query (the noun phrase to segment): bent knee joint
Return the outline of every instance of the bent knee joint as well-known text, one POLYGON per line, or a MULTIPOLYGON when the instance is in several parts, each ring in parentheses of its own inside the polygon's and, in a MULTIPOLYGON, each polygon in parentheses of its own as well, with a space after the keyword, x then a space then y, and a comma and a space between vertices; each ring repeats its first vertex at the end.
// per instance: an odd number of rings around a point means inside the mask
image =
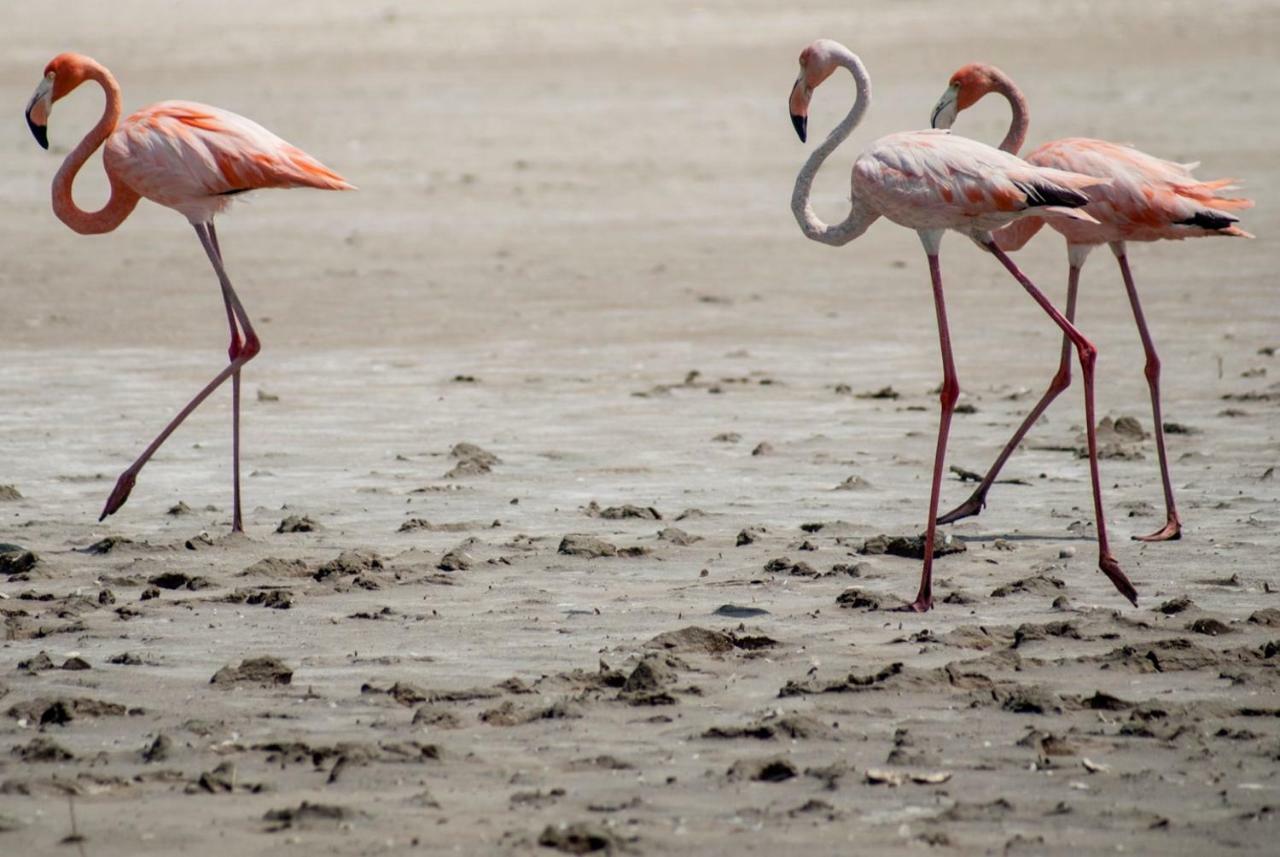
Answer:
POLYGON ((1161 362, 1158 357, 1153 354, 1148 359, 1145 365, 1144 373, 1149 382, 1153 382, 1158 381, 1161 371, 1161 362))
POLYGON ((261 350, 261 341, 255 336, 251 335, 246 340, 240 349, 238 355, 233 356, 233 359, 239 359, 243 362, 247 362, 259 354, 261 350))
POLYGON ((959 397, 960 389, 958 383, 951 381, 943 383, 940 393, 940 401, 943 409, 948 410, 953 409, 957 402, 959 397))
POLYGON ((1055 393, 1059 393, 1071 386, 1072 374, 1069 363, 1061 366, 1058 371, 1052 379, 1049 386, 1049 391, 1055 393))

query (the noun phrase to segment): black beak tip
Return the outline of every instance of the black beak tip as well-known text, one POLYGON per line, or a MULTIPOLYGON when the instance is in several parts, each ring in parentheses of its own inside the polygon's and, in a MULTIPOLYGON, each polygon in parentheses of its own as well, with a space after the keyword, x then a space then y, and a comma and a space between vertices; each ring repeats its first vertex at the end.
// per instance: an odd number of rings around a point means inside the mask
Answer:
POLYGON ((791 120, 793 125, 802 143, 807 141, 807 117, 794 114, 791 114, 791 120))
POLYGON ((31 120, 29 113, 26 118, 29 127, 36 141, 43 149, 47 150, 49 146, 47 134, 47 126, 43 125, 39 125, 31 120))

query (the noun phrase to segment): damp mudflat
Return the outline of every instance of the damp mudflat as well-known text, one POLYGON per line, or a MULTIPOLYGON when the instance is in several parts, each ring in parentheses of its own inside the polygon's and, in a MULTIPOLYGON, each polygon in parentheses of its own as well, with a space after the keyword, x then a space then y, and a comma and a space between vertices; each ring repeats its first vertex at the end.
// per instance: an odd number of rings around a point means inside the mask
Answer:
MULTIPOLYGON (((21 49, 0 60, 0 86, 20 105, 55 52, 77 49, 112 67, 129 109, 169 97, 205 101, 245 114, 319 157, 362 189, 352 193, 262 192, 218 221, 226 264, 265 344, 244 375, 245 536, 230 536, 230 397, 215 394, 146 467, 126 507, 102 524, 95 520, 118 472, 225 359, 225 321, 216 282, 190 229, 176 214, 146 204, 115 234, 80 238, 52 218, 47 189, 57 165, 102 110, 88 89, 57 105, 46 154, 16 129, 0 143, 8 209, 0 243, 0 551, 0 852, 17 854, 738 853, 1266 853, 1278 830, 1280 727, 1277 437, 1280 309, 1274 297, 1277 173, 1263 105, 1276 102, 1280 82, 1264 73, 1280 22, 1268 4, 1236 4, 1231 15, 1176 2, 1156 21, 1135 6, 1076 16, 1050 3, 1019 3, 998 26, 933 2, 851 10, 847 4, 523 4, 511 1, 453 9, 404 4, 237 4, 161 16, 139 4, 12 22, 21 49), (982 515, 951 526, 930 615, 891 612, 915 592, 920 560, 901 556, 924 525, 940 375, 927 272, 917 238, 885 223, 838 251, 805 241, 786 206, 804 155, 784 112, 799 49, 819 35, 840 39, 864 58, 876 96, 864 126, 818 177, 817 207, 840 217, 854 151, 880 133, 924 126, 950 71, 972 59, 1004 66, 1029 96, 1032 142, 1079 134, 1110 138, 1244 182, 1254 240, 1131 246, 1131 258, 1161 356, 1171 466, 1185 531, 1178 543, 1130 542, 1164 523, 1141 350, 1114 261, 1100 249, 1083 271, 1079 325, 1099 346, 1098 412, 1113 421, 1101 474, 1117 558, 1140 591, 1135 610, 1098 573, 1077 388, 1062 396, 1008 464, 982 515), (226 34, 226 51, 185 52, 213 30, 226 34)), ((941 251, 964 407, 953 425, 944 508, 960 502, 1053 374, 1059 347, 1055 329, 992 261, 954 235, 941 251)), ((1057 300, 1065 292, 1066 251, 1046 233, 1015 258, 1057 300)), ((851 88, 827 86, 812 107, 812 139, 843 116, 851 88)), ((966 133, 997 142, 1008 113, 988 102, 966 114, 966 133)), ((107 193, 92 161, 77 197, 88 208, 107 193)))

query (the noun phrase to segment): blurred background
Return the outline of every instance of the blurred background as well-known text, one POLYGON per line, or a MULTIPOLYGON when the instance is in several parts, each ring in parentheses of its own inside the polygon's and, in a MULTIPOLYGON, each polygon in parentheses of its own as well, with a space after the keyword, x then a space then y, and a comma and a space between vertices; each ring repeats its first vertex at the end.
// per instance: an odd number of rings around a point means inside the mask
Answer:
MULTIPOLYGON (((48 59, 64 49, 87 53, 111 68, 122 86, 126 112, 168 97, 202 101, 244 114, 320 158, 360 187, 355 194, 262 193, 221 220, 229 267, 252 313, 270 317, 267 345, 408 345, 427 337, 664 337, 728 326, 748 337, 807 336, 833 311, 848 335, 879 336, 853 320, 863 304, 903 300, 902 325, 927 301, 927 280, 915 237, 885 222, 842 252, 814 246, 801 237, 787 208, 793 176, 810 149, 794 138, 784 104, 801 47, 819 35, 844 41, 867 62, 874 84, 874 108, 820 177, 820 213, 840 218, 852 159, 863 145, 885 132, 921 127, 955 67, 976 59, 1000 64, 1024 88, 1031 106, 1030 146, 1066 135, 1101 136, 1176 160, 1202 160, 1202 176, 1238 175, 1264 204, 1246 218, 1262 242, 1199 242, 1138 252, 1138 276, 1154 306, 1189 290, 1224 290, 1277 259, 1267 248, 1277 187, 1280 7, 1270 2, 1197 3, 903 2, 666 2, 481 0, 477 2, 165 2, 67 0, 10 14, 0 56, 0 102, 11 106, 0 137, 5 202, 0 337, 5 345, 221 344, 219 293, 198 245, 180 216, 145 202, 115 235, 80 239, 54 220, 47 191, 59 161, 97 119, 102 100, 90 85, 56 106, 48 155, 30 139, 20 114, 48 59), (686 301, 690 293, 797 302, 812 314, 802 329, 780 329, 772 312, 732 313, 686 301), (671 303, 688 303, 678 330, 671 330, 671 303), (1156 283, 1151 263, 1179 278, 1156 283)), ((1005 289, 998 271, 952 238, 944 262, 953 290, 1005 289)), ((1086 277, 1085 322, 1125 312, 1110 260, 1095 260, 1086 277)), ((818 140, 848 109, 852 88, 843 73, 816 97, 810 135, 818 140)), ((996 143, 1008 121, 1005 103, 991 97, 963 116, 957 131, 996 143)), ((1062 247, 1045 236, 1027 253, 1029 267, 1055 295, 1062 293, 1062 247)), ((76 194, 85 208, 106 198, 97 158, 81 173, 76 194)), ((973 306, 957 298, 958 327, 973 306)))

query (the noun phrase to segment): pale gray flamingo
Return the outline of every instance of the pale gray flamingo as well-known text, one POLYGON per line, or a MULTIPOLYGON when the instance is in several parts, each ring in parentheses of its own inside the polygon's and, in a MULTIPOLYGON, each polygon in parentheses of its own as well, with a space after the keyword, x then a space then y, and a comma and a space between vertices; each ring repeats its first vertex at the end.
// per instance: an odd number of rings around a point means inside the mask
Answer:
MULTIPOLYGON (((1252 200, 1218 196, 1220 191, 1231 189, 1232 178, 1201 182, 1190 173, 1197 164, 1179 164, 1154 157, 1129 146, 1088 138, 1069 138, 1045 143, 1026 157, 1027 162, 1111 180, 1085 189, 1090 202, 1083 208, 1096 222, 1058 220, 1049 224, 1066 238, 1069 264, 1066 319, 1074 321, 1080 271, 1091 249, 1106 242, 1115 254, 1145 354, 1144 373, 1149 387, 1156 444, 1166 508, 1166 524, 1156 532, 1133 538, 1144 541, 1174 540, 1181 537, 1181 522, 1176 508, 1167 459, 1160 396, 1160 362, 1142 310, 1129 265, 1125 242, 1215 236, 1253 237, 1234 225, 1238 219, 1227 212, 1252 206, 1252 200)), ((1016 155, 1025 141, 1029 123, 1027 103, 1021 91, 1007 75, 990 64, 974 63, 957 70, 931 115, 933 127, 950 128, 959 113, 992 92, 1002 95, 1011 103, 1012 121, 1000 149, 1016 155)), ((1064 337, 1059 367, 1047 390, 1010 439, 967 501, 939 518, 938 523, 950 523, 981 512, 992 484, 1023 437, 1055 398, 1070 385, 1070 342, 1064 337)), ((1006 251, 1019 250, 1046 222, 1030 216, 994 234, 997 244, 1006 251)))
POLYGON ((1136 604, 1136 591, 1110 552, 1099 482, 1093 407, 1093 370, 1097 350, 1050 302, 992 239, 992 231, 1033 213, 1055 220, 1092 220, 1075 210, 1089 201, 1083 191, 1106 180, 1026 163, 1011 154, 943 131, 929 130, 891 134, 872 143, 854 162, 852 181, 852 210, 842 222, 829 225, 819 219, 808 201, 814 177, 825 159, 846 139, 862 118, 870 102, 870 81, 861 60, 843 45, 823 38, 807 46, 799 56, 800 72, 789 97, 792 122, 803 141, 806 136, 808 105, 814 89, 842 66, 852 74, 856 88, 855 102, 849 113, 807 160, 796 179, 791 209, 805 235, 815 241, 838 246, 858 238, 880 215, 918 232, 928 258, 941 348, 944 378, 941 390, 941 414, 932 478, 920 588, 909 608, 922 613, 932 607, 931 577, 937 513, 949 426, 959 391, 950 342, 939 262, 939 247, 945 230, 959 230, 994 255, 1071 340, 1078 352, 1084 381, 1089 462, 1099 546, 1099 567, 1126 598, 1136 604))
POLYGON ((140 470, 169 436, 201 402, 230 377, 233 383, 233 533, 242 531, 239 460, 240 368, 260 351, 260 341, 224 269, 213 220, 239 194, 256 189, 306 187, 331 190, 354 189, 341 176, 252 121, 228 111, 193 102, 165 101, 143 109, 121 121, 121 91, 110 71, 89 57, 65 52, 51 60, 26 110, 27 123, 40 146, 48 148, 47 125, 53 104, 87 81, 97 81, 105 91, 106 103, 102 118, 65 159, 52 184, 52 207, 58 218, 79 234, 98 234, 112 231, 124 221, 143 197, 179 211, 191 222, 219 278, 230 330, 229 363, 186 405, 118 479, 99 520, 117 511, 127 500, 140 470), (73 202, 72 185, 79 170, 98 147, 104 146, 103 163, 110 185, 110 199, 100 211, 85 212, 73 202))

